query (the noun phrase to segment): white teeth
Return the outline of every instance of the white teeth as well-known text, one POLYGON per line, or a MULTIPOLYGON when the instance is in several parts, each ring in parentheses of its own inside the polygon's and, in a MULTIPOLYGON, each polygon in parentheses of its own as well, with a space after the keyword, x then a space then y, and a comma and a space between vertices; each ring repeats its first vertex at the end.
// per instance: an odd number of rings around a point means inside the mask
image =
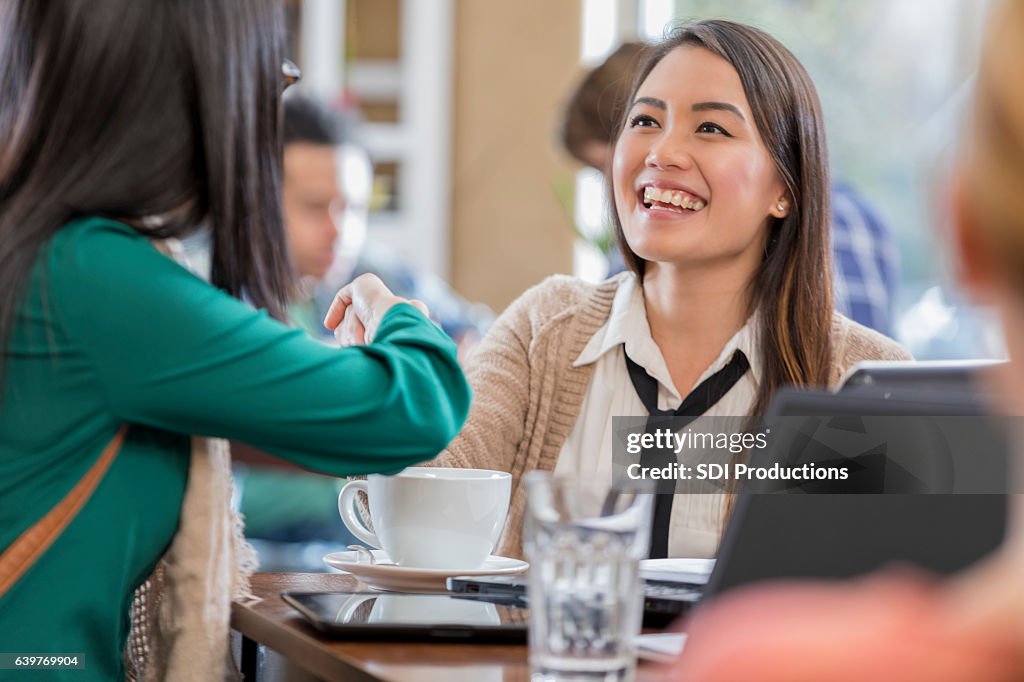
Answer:
POLYGON ((695 211, 701 210, 706 204, 700 200, 692 200, 683 193, 671 190, 664 190, 650 186, 644 188, 643 199, 645 203, 649 203, 658 202, 668 204, 695 211))

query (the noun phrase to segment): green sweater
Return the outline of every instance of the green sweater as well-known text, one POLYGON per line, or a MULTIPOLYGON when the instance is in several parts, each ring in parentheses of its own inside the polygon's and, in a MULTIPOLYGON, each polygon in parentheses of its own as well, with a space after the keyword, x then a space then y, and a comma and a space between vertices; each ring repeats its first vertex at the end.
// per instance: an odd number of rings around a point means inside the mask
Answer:
POLYGON ((83 654, 86 670, 27 674, 34 679, 109 680, 123 677, 121 651, 128 629, 128 609, 133 591, 150 573, 176 530, 188 469, 188 433, 237 439, 316 471, 339 476, 394 471, 434 457, 461 428, 471 395, 457 362, 454 343, 410 305, 397 305, 385 315, 372 346, 341 349, 328 347, 284 326, 199 279, 162 254, 132 228, 95 217, 69 223, 40 250, 6 347, 0 409, 0 548, 4 548, 54 506, 84 474, 123 422, 133 425, 121 453, 86 506, 42 558, 0 600, 0 653, 83 654))

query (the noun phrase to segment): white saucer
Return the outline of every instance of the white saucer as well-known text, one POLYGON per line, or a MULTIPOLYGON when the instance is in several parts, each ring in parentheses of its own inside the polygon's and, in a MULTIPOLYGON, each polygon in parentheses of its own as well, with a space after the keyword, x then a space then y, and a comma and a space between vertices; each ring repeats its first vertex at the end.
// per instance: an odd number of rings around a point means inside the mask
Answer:
POLYGON ((491 555, 479 568, 457 570, 402 567, 394 564, 383 550, 371 550, 376 564, 357 563, 357 553, 353 551, 336 552, 324 556, 323 560, 327 565, 355 576, 372 588, 387 591, 446 591, 445 582, 448 577, 503 574, 518 574, 528 569, 529 565, 526 561, 491 555))

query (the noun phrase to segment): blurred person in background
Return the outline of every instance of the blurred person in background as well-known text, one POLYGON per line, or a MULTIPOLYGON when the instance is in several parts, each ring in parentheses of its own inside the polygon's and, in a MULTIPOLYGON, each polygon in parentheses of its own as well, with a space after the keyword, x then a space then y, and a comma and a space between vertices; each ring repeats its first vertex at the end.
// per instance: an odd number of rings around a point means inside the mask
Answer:
POLYGON ((312 98, 297 94, 285 98, 284 146, 284 212, 291 254, 298 274, 305 279, 304 292, 291 306, 293 321, 316 335, 324 335, 322 320, 333 295, 332 285, 342 284, 366 273, 374 273, 394 292, 426 303, 434 320, 458 343, 462 355, 483 335, 494 317, 485 305, 470 302, 460 296, 439 276, 411 267, 389 248, 375 243, 367 231, 367 216, 370 200, 372 168, 368 155, 352 140, 341 114, 312 98))
MULTIPOLYGON (((900 254, 897 236, 867 199, 846 182, 837 179, 832 185, 831 209, 832 213, 831 242, 833 253, 833 297, 836 310, 863 325, 890 336, 895 332, 894 307, 900 284, 900 254)), ((633 81, 647 44, 639 42, 627 42, 620 46, 599 65, 587 73, 570 96, 562 115, 559 138, 565 151, 577 161, 604 174, 608 173, 623 109, 633 85, 633 81)), ((604 254, 608 261, 608 274, 612 275, 627 269, 621 251, 613 244, 604 254)))
MULTIPOLYGON (((706 21, 684 26, 651 51, 639 72, 617 132, 609 183, 618 243, 630 270, 597 285, 562 276, 552 277, 520 296, 497 320, 466 367, 476 394, 469 419, 461 434, 437 460, 438 465, 504 470, 514 475, 512 504, 499 552, 514 555, 521 553, 522 474, 546 469, 560 475, 591 475, 612 480, 613 417, 672 414, 689 417, 761 415, 780 386, 833 386, 847 369, 861 360, 907 359, 899 344, 836 313, 831 304, 827 144, 816 89, 798 60, 780 43, 758 29, 726 21, 706 21)), ((658 495, 651 557, 714 557, 728 511, 726 495, 671 495, 658 495)))
POLYGON ((283 18, 276 0, 53 0, 9 0, 0 11, 0 344, 0 650, 79 655, 82 669, 48 672, 47 679, 117 680, 132 672, 145 679, 220 680, 231 677, 228 641, 231 599, 249 594, 245 553, 230 506, 229 437, 306 467, 337 476, 395 471, 434 456, 461 427, 471 398, 451 341, 426 317, 422 304, 397 297, 369 274, 338 292, 332 310, 344 335, 373 342, 350 348, 328 347, 281 323, 294 285, 280 206, 281 93, 299 74, 284 54, 283 18), (164 241, 188 235, 204 223, 210 227, 210 284, 163 254, 164 241))
POLYGON ((559 135, 562 146, 576 161, 604 173, 610 172, 615 142, 621 127, 621 119, 638 70, 643 63, 644 51, 651 46, 641 42, 625 42, 609 55, 602 63, 586 73, 572 93, 562 113, 559 135))
POLYGON ((980 302, 994 306, 1002 321, 1012 362, 1005 367, 991 393, 994 412, 1010 416, 1016 450, 1007 540, 997 554, 948 581, 908 569, 892 568, 853 582, 794 581, 737 589, 698 611, 687 626, 688 638, 674 677, 678 681, 711 682, 741 680, 772 682, 862 681, 999 682, 1024 679, 1024 505, 1019 494, 1024 483, 1024 431, 1017 424, 1024 414, 1024 258, 1024 62, 1024 4, 1017 0, 1000 0, 990 16, 974 102, 953 193, 954 241, 962 281, 980 302))

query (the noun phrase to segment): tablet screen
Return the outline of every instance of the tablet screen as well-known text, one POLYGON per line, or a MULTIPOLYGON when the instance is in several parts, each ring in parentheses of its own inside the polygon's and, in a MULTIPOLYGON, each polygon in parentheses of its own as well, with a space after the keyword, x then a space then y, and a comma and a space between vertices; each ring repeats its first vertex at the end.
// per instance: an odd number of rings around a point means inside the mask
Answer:
POLYGON ((480 595, 418 594, 370 592, 284 592, 281 597, 322 632, 341 638, 408 639, 446 639, 470 642, 525 641, 529 615, 526 609, 499 603, 480 595))

